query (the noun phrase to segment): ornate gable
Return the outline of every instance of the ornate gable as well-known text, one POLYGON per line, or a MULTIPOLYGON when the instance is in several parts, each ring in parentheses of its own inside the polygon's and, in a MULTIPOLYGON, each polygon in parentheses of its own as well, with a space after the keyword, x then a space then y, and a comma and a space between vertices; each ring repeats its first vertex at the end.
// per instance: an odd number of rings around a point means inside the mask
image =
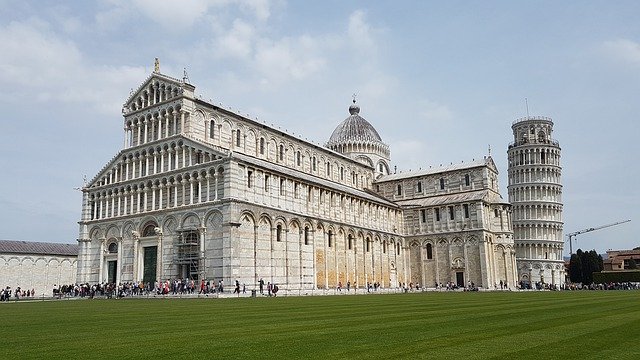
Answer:
POLYGON ((486 159, 485 163, 487 167, 493 171, 493 172, 498 173, 498 170, 496 165, 491 156, 488 156, 486 159))
POLYGON ((138 111, 163 102, 183 96, 193 97, 194 86, 186 82, 186 77, 182 80, 177 79, 154 71, 136 90, 131 93, 123 106, 123 114, 127 114, 138 111))

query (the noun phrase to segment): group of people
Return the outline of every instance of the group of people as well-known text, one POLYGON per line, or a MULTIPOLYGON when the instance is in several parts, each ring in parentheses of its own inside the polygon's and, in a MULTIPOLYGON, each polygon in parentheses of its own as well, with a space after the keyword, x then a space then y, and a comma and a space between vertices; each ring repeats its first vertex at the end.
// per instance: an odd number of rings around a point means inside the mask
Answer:
POLYGON ((28 290, 30 289, 25 290, 18 287, 13 291, 10 286, 8 286, 1 290, 0 291, 0 301, 8 301, 12 298, 12 294, 16 301, 22 298, 30 298, 35 296, 35 289, 28 290))
MULTIPOLYGON (((267 282, 267 292, 269 297, 273 296, 277 296, 277 293, 279 290, 278 286, 275 284, 270 283, 272 282, 267 282)), ((263 279, 261 278, 260 277, 259 284, 259 290, 261 295, 264 295, 264 287, 265 283, 263 279)))

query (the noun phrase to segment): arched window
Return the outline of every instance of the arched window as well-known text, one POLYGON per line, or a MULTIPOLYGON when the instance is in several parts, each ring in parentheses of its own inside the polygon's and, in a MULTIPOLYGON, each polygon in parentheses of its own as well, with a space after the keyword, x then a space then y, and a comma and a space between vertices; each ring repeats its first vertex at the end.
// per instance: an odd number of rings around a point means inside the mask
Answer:
POLYGON ((422 183, 423 182, 419 181, 417 183, 417 192, 420 193, 422 192, 422 183))
POLYGON ((278 242, 282 241, 282 227, 279 223, 276 228, 276 241, 278 242))
POLYGON ((301 154, 299 150, 296 154, 296 162, 297 166, 300 166, 301 164, 301 154))
POLYGON ((348 237, 348 249, 351 250, 352 250, 353 246, 353 240, 352 235, 349 234, 348 237))
POLYGON ((370 252, 370 242, 371 242, 369 238, 368 237, 365 241, 366 247, 366 252, 370 252))
POLYGON ((265 151, 265 142, 264 138, 260 138, 260 144, 259 146, 260 154, 264 155, 265 151))
POLYGON ((312 171, 316 171, 316 158, 315 155, 312 159, 312 171))
POLYGON ((279 148, 279 160, 282 161, 284 160, 284 146, 281 144, 279 148))
POLYGON ((328 233, 328 247, 332 247, 333 235, 331 230, 329 230, 328 233))
POLYGON ((209 137, 212 139, 214 139, 215 133, 215 124, 214 120, 212 120, 210 121, 209 130, 209 137))
POLYGON ((432 258, 433 260, 433 254, 432 245, 433 244, 429 243, 426 245, 427 259, 431 260, 432 258))
POLYGON ((237 129, 236 132, 236 146, 241 146, 241 133, 240 129, 237 129))
POLYGON ((149 223, 143 228, 142 235, 144 237, 155 236, 156 234, 155 228, 159 227, 154 223, 149 223))
POLYGON ((109 244, 108 248, 108 252, 111 253, 117 253, 118 249, 118 246, 116 242, 113 242, 109 244))

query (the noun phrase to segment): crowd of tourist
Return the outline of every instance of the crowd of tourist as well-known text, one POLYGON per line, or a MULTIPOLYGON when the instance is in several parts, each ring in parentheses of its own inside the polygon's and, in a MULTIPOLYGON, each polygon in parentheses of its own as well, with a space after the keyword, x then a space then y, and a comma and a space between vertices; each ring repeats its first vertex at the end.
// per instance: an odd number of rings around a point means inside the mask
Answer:
POLYGON ((8 286, 0 290, 0 301, 9 301, 13 295, 15 300, 19 300, 25 298, 33 298, 35 295, 35 289, 28 290, 30 289, 25 290, 18 287, 14 290, 10 289, 12 288, 8 286))
MULTIPOLYGON (((178 278, 173 280, 157 281, 153 283, 147 282, 128 282, 117 284, 113 283, 54 285, 52 296, 56 298, 85 297, 92 298, 96 297, 115 298, 135 297, 155 295, 164 296, 175 296, 196 294, 200 295, 219 294, 224 293, 224 281, 182 279, 178 278)), ((534 283, 520 282, 515 287, 520 290, 640 290, 640 282, 622 282, 584 285, 580 284, 567 284, 560 286, 538 282, 534 283)), ((419 284, 409 283, 399 283, 398 288, 404 292, 425 291, 433 290, 444 291, 475 291, 479 290, 474 282, 469 281, 466 286, 460 286, 453 282, 441 283, 435 283, 435 288, 427 288, 419 284)), ((35 298, 35 289, 12 288, 7 286, 0 290, 0 301, 5 301, 35 298)), ((267 296, 277 296, 278 286, 269 282, 265 284, 264 279, 259 280, 259 294, 267 296)), ((345 288, 340 281, 335 289, 337 292, 358 290, 357 285, 347 281, 345 288)), ((378 292, 382 287, 379 282, 366 282, 367 293, 378 292)), ((247 290, 245 284, 241 284, 235 280, 233 294, 245 294, 247 290)), ((511 290, 507 283, 501 281, 499 285, 495 283, 496 289, 511 290)))

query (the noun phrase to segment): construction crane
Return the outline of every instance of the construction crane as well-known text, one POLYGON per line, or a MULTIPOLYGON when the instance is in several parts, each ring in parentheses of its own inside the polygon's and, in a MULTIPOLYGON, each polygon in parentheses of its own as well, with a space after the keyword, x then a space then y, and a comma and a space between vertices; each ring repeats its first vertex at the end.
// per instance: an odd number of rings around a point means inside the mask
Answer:
POLYGON ((630 220, 626 220, 613 223, 596 227, 585 229, 568 234, 568 238, 570 250, 570 255, 574 254, 573 253, 572 248, 572 241, 576 236, 581 234, 598 230, 618 225, 629 222, 632 220, 628 219, 630 220))

